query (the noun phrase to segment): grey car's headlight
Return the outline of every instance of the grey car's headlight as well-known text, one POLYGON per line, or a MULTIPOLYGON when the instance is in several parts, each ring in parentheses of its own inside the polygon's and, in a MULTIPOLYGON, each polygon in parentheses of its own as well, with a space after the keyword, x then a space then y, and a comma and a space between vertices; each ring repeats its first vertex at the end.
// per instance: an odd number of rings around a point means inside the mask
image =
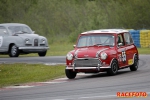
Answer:
POLYGON ((104 60, 107 58, 107 53, 103 52, 100 54, 101 59, 104 60))
POLYGON ((46 43, 45 39, 42 39, 42 43, 45 44, 46 43))
POLYGON ((25 43, 29 43, 29 39, 25 39, 25 43))
POLYGON ((73 59, 73 55, 70 53, 69 52, 66 56, 67 60, 72 60, 73 59))

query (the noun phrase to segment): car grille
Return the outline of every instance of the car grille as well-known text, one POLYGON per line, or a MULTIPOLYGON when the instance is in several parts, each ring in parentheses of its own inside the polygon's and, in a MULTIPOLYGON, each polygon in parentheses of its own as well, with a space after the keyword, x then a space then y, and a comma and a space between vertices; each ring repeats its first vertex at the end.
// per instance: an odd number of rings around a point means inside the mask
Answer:
POLYGON ((89 59, 84 58, 86 59, 78 59, 74 60, 75 67, 97 67, 99 63, 100 65, 101 63, 99 59, 97 59, 89 58, 91 59, 87 58, 89 59))
POLYGON ((45 44, 40 44, 40 46, 45 46, 45 44))
POLYGON ((38 39, 34 39, 34 46, 38 46, 38 39))

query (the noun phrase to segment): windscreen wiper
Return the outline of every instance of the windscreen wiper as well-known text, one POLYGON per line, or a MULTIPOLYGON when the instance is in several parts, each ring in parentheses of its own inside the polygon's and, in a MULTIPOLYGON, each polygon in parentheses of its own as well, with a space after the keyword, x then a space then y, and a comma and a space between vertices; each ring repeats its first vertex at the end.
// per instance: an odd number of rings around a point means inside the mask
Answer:
POLYGON ((92 46, 100 46, 104 44, 97 43, 99 44, 95 44, 92 46))

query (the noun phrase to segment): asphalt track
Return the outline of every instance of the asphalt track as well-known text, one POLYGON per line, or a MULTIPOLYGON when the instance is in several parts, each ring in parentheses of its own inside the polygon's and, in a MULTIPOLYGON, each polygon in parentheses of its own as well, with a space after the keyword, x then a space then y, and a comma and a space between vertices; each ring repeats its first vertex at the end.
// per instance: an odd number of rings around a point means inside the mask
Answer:
POLYGON ((33 63, 38 64, 36 63, 45 64, 65 64, 65 56, 50 56, 48 57, 21 57, 7 58, 9 57, 5 58, 0 58, 0 63, 11 63, 9 64, 14 63, 30 63, 28 64, 33 63))
MULTIPOLYGON (((12 86, 0 89, 0 100, 150 100, 150 55, 140 55, 139 67, 137 71, 133 72, 130 71, 129 68, 125 69, 119 70, 118 74, 114 76, 109 76, 108 77, 106 73, 92 74, 78 74, 78 76, 74 79, 70 80, 66 78, 56 79, 51 81, 45 82, 32 83, 20 86, 12 86), (136 93, 143 92, 147 94, 147 97, 129 97, 131 98, 125 97, 117 97, 117 92, 122 93, 124 92, 129 93, 136 93)), ((42 57, 44 58, 38 57, 40 58, 32 57, 27 59, 25 58, 15 58, 15 61, 22 61, 21 59, 25 59, 23 61, 29 61, 29 63, 34 63, 38 60, 41 60, 37 62, 44 63, 65 63, 64 55, 59 57, 42 57), (31 61, 33 58, 33 62, 31 61)), ((0 58, 1 63, 12 63, 11 61, 7 61, 7 59, 9 60, 12 58, 0 58)))

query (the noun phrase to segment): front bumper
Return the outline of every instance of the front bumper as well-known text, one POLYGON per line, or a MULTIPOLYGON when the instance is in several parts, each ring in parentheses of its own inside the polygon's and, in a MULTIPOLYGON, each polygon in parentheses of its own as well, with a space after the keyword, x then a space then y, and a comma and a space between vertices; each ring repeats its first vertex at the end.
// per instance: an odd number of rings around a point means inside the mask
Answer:
POLYGON ((19 47, 19 50, 45 50, 49 49, 49 47, 19 47))
POLYGON ((50 47, 19 47, 18 49, 23 51, 24 52, 31 53, 35 53, 47 51, 49 48, 50 47))
POLYGON ((99 71, 101 70, 99 69, 107 69, 112 67, 108 66, 99 66, 99 65, 96 67, 80 67, 70 66, 66 66, 66 69, 72 69, 74 71, 77 69, 86 69, 90 70, 91 69, 95 69, 99 71))

